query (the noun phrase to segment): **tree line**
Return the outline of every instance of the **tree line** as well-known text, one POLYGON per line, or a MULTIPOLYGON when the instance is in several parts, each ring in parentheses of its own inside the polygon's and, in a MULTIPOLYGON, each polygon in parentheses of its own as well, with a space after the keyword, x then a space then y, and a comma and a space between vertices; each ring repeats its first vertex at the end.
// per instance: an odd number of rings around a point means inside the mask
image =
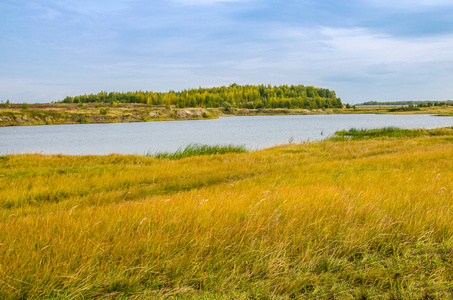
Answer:
POLYGON ((393 105, 391 106, 399 105, 404 106, 402 105, 415 106, 421 107, 438 106, 453 106, 453 100, 437 101, 426 100, 424 101, 402 101, 386 102, 370 101, 358 104, 356 105, 369 106, 376 106, 393 105))
POLYGON ((140 91, 130 92, 112 92, 108 93, 104 91, 97 94, 82 95, 73 97, 68 97, 58 102, 69 103, 88 103, 92 102, 109 103, 140 103, 152 105, 157 105, 176 106, 180 108, 189 107, 202 107, 206 108, 210 107, 241 108, 257 109, 264 108, 304 108, 309 109, 332 108, 342 108, 341 98, 337 98, 335 92, 328 89, 301 85, 283 85, 279 86, 263 85, 242 85, 232 84, 229 86, 206 88, 190 89, 177 92, 173 91, 165 92, 140 91))

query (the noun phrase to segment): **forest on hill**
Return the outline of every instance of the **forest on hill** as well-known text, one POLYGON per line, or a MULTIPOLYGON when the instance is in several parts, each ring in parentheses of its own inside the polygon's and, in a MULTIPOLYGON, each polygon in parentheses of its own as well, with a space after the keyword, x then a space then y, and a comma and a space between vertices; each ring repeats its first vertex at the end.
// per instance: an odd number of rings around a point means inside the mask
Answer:
POLYGON ((335 92, 328 89, 301 85, 284 85, 280 86, 262 85, 242 85, 232 84, 229 86, 206 88, 190 89, 177 92, 171 91, 165 93, 148 91, 122 92, 112 92, 108 93, 104 91, 97 94, 82 95, 73 97, 67 97, 59 102, 68 103, 91 103, 95 102, 106 103, 140 103, 152 105, 157 105, 176 106, 180 108, 191 107, 224 107, 225 109, 236 108, 247 108, 251 109, 270 108, 300 108, 309 109, 332 108, 342 108, 341 98, 337 98, 335 92))

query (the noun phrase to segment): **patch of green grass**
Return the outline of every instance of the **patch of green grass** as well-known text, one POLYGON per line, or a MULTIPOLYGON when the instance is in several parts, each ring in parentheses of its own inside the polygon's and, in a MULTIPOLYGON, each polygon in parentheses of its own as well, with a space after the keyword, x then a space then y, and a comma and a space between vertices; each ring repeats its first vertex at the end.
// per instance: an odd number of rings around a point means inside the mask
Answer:
POLYGON ((444 114, 437 114, 433 116, 453 116, 453 113, 448 113, 444 114))
POLYGON ((417 107, 411 106, 401 106, 403 107, 398 107, 389 109, 388 111, 391 112, 396 112, 413 111, 420 111, 421 109, 417 107))
POLYGON ((188 157, 206 155, 211 155, 233 153, 243 153, 248 152, 245 146, 241 145, 240 146, 232 145, 205 145, 194 143, 192 143, 183 148, 182 147, 173 153, 165 152, 161 152, 153 154, 148 153, 147 156, 153 157, 157 159, 167 159, 176 160, 188 157))
POLYGON ((440 128, 436 129, 403 129, 395 127, 384 127, 386 128, 374 129, 360 129, 352 128, 348 130, 344 130, 335 132, 334 136, 329 139, 336 141, 342 140, 360 140, 380 138, 412 138, 426 136, 441 136, 449 134, 453 128, 453 127, 440 128))

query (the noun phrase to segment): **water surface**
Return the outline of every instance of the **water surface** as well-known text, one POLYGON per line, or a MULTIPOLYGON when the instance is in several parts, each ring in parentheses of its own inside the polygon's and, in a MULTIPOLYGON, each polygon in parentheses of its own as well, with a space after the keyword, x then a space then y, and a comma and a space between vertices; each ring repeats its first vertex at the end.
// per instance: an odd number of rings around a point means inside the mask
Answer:
POLYGON ((56 125, 5 127, 0 128, 0 155, 15 153, 67 154, 76 155, 94 154, 99 155, 114 153, 143 155, 148 152, 173 151, 190 143, 213 144, 227 144, 244 145, 248 148, 253 150, 286 143, 290 141, 298 142, 325 138, 339 130, 354 128, 380 128, 390 126, 405 128, 432 128, 453 126, 453 118, 421 115, 356 114, 358 115, 322 115, 276 116, 226 117, 211 120, 171 121, 136 123, 56 125))

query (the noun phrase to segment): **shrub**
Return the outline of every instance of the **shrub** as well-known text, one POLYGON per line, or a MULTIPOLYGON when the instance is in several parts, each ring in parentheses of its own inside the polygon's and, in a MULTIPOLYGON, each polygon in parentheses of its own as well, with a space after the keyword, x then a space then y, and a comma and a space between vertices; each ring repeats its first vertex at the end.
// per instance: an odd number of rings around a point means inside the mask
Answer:
POLYGON ((227 111, 230 111, 232 108, 232 104, 230 102, 226 101, 224 102, 223 102, 221 106, 227 111))

